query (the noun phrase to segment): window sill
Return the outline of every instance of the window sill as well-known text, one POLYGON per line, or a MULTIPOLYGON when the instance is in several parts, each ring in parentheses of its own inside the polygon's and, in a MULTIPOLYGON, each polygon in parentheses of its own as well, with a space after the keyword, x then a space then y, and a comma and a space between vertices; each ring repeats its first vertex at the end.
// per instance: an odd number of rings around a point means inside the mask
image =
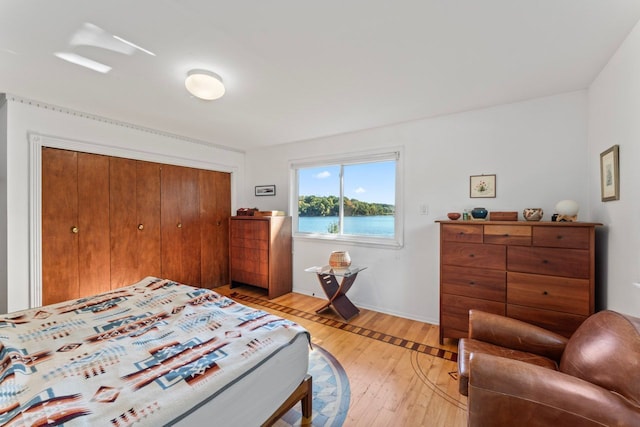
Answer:
POLYGON ((362 236, 345 235, 310 233, 294 233, 292 237, 296 240, 323 242, 338 242, 360 246, 393 249, 400 249, 404 246, 402 240, 397 238, 392 239, 386 238, 381 238, 362 236))

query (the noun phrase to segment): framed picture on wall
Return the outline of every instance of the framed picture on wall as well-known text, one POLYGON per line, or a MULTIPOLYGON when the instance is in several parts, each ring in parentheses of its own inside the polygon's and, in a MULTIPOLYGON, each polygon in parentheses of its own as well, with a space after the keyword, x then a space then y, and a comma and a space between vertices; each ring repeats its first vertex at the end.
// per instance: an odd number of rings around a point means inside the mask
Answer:
POLYGON ((470 176, 470 198, 496 198, 496 174, 490 175, 480 175, 470 176))
POLYGON ((274 185, 261 185, 259 186, 255 186, 255 196, 275 196, 276 192, 276 186, 274 185))
POLYGON ((601 191, 601 199, 603 202, 615 200, 619 200, 619 145, 614 145, 600 154, 601 191))

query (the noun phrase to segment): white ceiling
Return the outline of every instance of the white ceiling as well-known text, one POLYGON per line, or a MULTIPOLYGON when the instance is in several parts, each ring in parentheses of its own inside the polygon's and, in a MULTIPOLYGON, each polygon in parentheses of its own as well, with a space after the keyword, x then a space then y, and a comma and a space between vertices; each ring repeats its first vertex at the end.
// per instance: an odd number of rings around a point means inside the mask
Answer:
POLYGON ((587 88, 640 18, 640 0, 325 0, 317 3, 305 0, 101 0, 1 0, 0 5, 0 91, 72 109, 238 149, 248 149, 342 133, 587 88), (154 52, 154 57, 137 50, 130 56, 93 46, 70 45, 71 36, 87 22, 154 52), (184 91, 185 74, 192 68, 207 68, 222 76, 228 91, 218 101, 200 101, 184 91), (109 73, 101 74, 64 61, 52 54, 61 51, 76 53, 113 67, 109 73))

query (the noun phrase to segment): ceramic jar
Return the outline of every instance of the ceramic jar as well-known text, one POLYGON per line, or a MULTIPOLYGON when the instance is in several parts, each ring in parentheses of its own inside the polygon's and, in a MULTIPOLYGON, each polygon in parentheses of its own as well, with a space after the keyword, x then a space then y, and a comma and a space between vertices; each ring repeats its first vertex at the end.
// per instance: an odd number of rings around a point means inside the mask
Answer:
POLYGON ((475 219, 485 219, 487 216, 488 212, 485 208, 479 207, 475 207, 471 212, 472 217, 475 219))
POLYGON ((347 269, 351 264, 351 259, 348 251, 332 251, 329 260, 329 266, 334 269, 347 269))
POLYGON ((526 208, 523 212, 523 216, 525 220, 530 221, 539 221, 541 220, 543 216, 543 212, 542 208, 526 208))

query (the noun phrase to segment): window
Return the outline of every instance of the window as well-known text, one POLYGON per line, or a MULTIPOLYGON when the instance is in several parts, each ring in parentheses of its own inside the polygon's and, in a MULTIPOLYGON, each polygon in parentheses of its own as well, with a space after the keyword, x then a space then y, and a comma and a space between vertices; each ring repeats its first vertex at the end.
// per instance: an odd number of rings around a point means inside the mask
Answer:
POLYGON ((386 153, 366 154, 344 158, 292 163, 291 168, 295 183, 292 203, 296 237, 339 240, 383 245, 402 246, 402 225, 399 206, 400 182, 400 150, 386 153))

